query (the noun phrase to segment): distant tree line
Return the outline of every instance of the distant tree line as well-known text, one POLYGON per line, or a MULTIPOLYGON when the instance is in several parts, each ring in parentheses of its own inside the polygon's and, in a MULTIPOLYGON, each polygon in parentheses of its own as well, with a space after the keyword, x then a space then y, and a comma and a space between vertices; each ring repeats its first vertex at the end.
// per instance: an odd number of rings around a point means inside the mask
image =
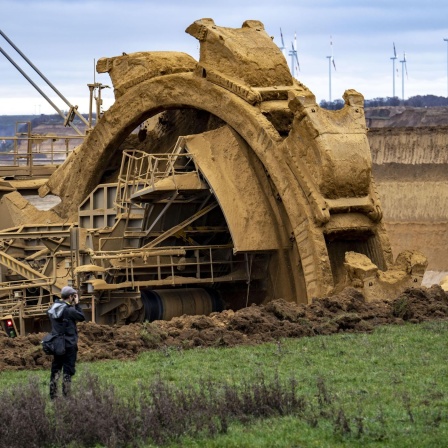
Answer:
MULTIPOLYGON (((420 107, 435 107, 448 106, 448 99, 447 97, 431 95, 417 95, 406 100, 402 100, 397 97, 375 98, 364 101, 364 108, 374 107, 397 106, 420 107)), ((344 106, 344 102, 341 98, 330 102, 323 99, 320 103, 320 107, 330 110, 339 110, 344 106)))

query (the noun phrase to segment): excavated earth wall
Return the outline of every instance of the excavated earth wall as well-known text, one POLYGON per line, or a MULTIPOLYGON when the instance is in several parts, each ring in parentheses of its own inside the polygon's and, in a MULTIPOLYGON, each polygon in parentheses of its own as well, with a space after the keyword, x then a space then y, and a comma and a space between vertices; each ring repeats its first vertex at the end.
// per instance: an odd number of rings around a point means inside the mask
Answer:
POLYGON ((386 228, 391 242, 393 253, 397 254, 408 248, 420 251, 428 257, 428 270, 424 280, 424 284, 438 283, 448 270, 448 258, 446 254, 448 246, 448 108, 412 109, 374 110, 366 109, 367 125, 370 126, 368 135, 373 161, 373 174, 381 200, 386 228))

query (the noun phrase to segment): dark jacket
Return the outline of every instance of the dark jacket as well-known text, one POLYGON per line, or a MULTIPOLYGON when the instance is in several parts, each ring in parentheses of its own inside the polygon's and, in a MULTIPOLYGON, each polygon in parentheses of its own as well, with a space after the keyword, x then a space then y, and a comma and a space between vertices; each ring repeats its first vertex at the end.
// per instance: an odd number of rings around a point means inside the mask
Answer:
POLYGON ((62 300, 57 300, 50 308, 47 313, 51 321, 53 334, 65 333, 66 346, 76 346, 78 341, 78 335, 76 323, 85 320, 85 317, 79 304, 73 306, 62 300))

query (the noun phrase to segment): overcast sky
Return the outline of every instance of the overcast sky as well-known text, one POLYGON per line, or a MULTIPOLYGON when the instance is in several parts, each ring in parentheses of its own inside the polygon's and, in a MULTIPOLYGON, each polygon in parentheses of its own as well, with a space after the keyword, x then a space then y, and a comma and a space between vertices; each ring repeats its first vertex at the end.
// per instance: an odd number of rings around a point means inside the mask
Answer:
MULTIPOLYGON (((336 71, 332 68, 331 79, 332 100, 341 98, 346 89, 355 88, 367 99, 393 96, 393 42, 397 53, 395 80, 395 96, 402 97, 402 60, 405 51, 407 72, 404 77, 404 97, 429 94, 447 97, 447 69, 448 7, 448 0, 244 0, 228 0, 224 1, 200 0, 0 0, 0 29, 56 87, 73 104, 79 105, 80 112, 88 112, 88 89, 86 85, 94 81, 94 62, 100 58, 120 55, 125 52, 169 50, 186 52, 198 60, 199 44, 196 39, 185 33, 185 29, 197 19, 212 17, 218 26, 239 28, 246 19, 260 20, 276 43, 281 46, 280 29, 288 51, 296 33, 300 71, 294 74, 316 95, 318 101, 329 100, 329 75, 330 35, 336 71)), ((0 115, 51 113, 55 112, 4 56, 0 53, 0 115)), ((53 94, 0 34, 0 47, 12 57, 54 101, 63 111, 68 107, 53 94)), ((105 110, 113 101, 112 91, 105 90, 105 110)), ((97 75, 95 81, 110 84, 108 74, 97 75)), ((286 53, 288 64, 292 58, 286 53)))

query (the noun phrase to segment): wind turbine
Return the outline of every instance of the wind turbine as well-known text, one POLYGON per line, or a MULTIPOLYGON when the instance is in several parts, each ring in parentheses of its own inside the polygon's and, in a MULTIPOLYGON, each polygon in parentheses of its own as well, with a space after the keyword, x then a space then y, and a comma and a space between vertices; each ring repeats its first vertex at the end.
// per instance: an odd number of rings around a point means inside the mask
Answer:
POLYGON ((329 61, 329 100, 330 104, 332 102, 331 85, 331 66, 333 65, 335 71, 336 71, 336 67, 333 55, 332 36, 330 36, 330 41, 331 55, 327 57, 329 61))
POLYGON ((395 98, 395 60, 397 59, 397 55, 395 47, 395 46, 394 42, 393 45, 394 57, 389 58, 392 60, 393 64, 393 98, 395 98))
POLYGON ((294 35, 294 42, 291 43, 293 49, 289 51, 289 55, 291 56, 291 71, 293 79, 295 75, 295 71, 294 68, 296 63, 298 71, 300 71, 300 66, 297 53, 297 43, 296 32, 294 35))
POLYGON ((406 55, 404 51, 403 56, 403 60, 399 61, 402 65, 402 99, 404 102, 404 74, 406 71, 406 79, 408 76, 406 61, 406 55))
POLYGON ((282 29, 280 28, 281 43, 281 47, 280 45, 279 47, 282 52, 284 56, 285 55, 285 51, 286 47, 285 48, 284 40, 282 32, 282 29))

